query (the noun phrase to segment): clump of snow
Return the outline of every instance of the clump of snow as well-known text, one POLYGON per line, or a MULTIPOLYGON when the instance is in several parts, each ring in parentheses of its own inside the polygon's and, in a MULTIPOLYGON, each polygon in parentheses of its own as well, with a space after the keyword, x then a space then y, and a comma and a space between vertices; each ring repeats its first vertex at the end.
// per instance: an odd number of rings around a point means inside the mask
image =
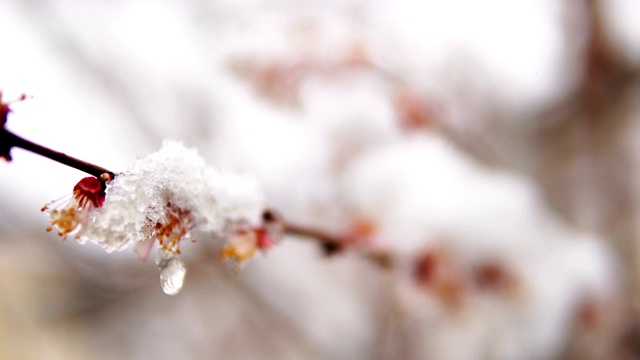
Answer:
MULTIPOLYGON (((84 215, 87 220, 77 233, 75 238, 82 242, 90 241, 100 244, 107 251, 122 250, 133 244, 135 251, 141 259, 145 259, 157 241, 159 247, 156 259, 160 272, 160 281, 164 292, 169 295, 175 295, 181 290, 186 270, 178 256, 181 252, 180 245, 181 241, 194 241, 190 233, 195 230, 213 240, 226 242, 239 227, 250 233, 262 231, 262 215, 265 210, 264 197, 258 184, 253 179, 232 174, 208 167, 195 149, 188 149, 178 142, 164 141, 160 150, 139 160, 128 170, 117 175, 107 186, 107 196, 102 206, 93 209, 84 215)), ((256 244, 252 256, 261 249, 256 244)))
POLYGON ((117 176, 108 186, 106 199, 103 206, 93 212, 93 223, 81 235, 81 240, 90 240, 103 246, 107 251, 122 250, 137 241, 163 236, 170 241, 184 237, 190 237, 190 231, 197 227, 200 232, 219 238, 227 231, 230 224, 241 222, 257 225, 264 207, 264 199, 258 184, 254 180, 208 167, 195 149, 188 149, 178 142, 164 141, 160 150, 137 161, 131 168, 117 176))

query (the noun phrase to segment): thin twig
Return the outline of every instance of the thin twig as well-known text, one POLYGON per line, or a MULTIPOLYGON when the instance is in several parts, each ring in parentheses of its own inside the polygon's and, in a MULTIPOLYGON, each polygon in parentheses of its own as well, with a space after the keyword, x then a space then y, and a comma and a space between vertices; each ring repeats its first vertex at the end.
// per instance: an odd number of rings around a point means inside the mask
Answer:
POLYGON ((344 249, 344 242, 342 238, 321 230, 290 223, 285 223, 285 232, 290 235, 300 236, 307 239, 311 239, 318 242, 322 247, 326 255, 328 256, 336 254, 340 252, 344 249))
POLYGON ((13 147, 18 147, 71 167, 87 173, 99 179, 104 180, 100 177, 106 173, 110 175, 112 179, 116 175, 107 169, 99 166, 70 156, 35 143, 21 137, 3 128, 0 131, 0 143, 3 149, 6 149, 7 153, 13 147))
MULTIPOLYGON (((303 238, 318 242, 327 256, 335 255, 342 252, 347 248, 348 244, 343 237, 319 229, 302 226, 297 224, 286 223, 284 224, 285 234, 299 236, 303 238)), ((392 256, 387 251, 381 250, 371 250, 364 253, 365 258, 371 261, 382 268, 386 269, 390 269, 394 267, 392 256)))

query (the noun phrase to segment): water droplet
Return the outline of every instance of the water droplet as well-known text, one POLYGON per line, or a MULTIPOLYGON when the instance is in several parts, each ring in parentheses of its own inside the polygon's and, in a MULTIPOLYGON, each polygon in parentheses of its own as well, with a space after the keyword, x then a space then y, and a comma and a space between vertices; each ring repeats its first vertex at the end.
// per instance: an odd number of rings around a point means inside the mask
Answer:
POLYGON ((175 254, 169 253, 165 251, 159 251, 158 257, 156 260, 160 270, 160 280, 163 291, 168 295, 175 295, 179 293, 183 286, 186 269, 184 265, 175 254))

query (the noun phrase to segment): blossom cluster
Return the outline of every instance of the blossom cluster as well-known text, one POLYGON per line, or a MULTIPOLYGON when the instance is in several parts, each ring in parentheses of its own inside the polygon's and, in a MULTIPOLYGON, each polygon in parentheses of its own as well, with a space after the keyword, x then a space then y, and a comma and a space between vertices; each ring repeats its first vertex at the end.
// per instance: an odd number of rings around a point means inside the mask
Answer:
POLYGON ((108 252, 132 247, 141 259, 146 259, 153 246, 157 244, 156 262, 161 272, 160 276, 163 289, 167 294, 176 294, 181 288, 186 270, 179 258, 182 243, 195 241, 194 231, 201 237, 217 241, 221 248, 221 259, 233 261, 237 264, 242 264, 260 251, 268 248, 279 235, 276 216, 266 209, 263 195, 256 181, 250 178, 229 173, 208 167, 195 149, 185 148, 181 143, 165 140, 160 150, 135 162, 127 171, 114 175, 105 174, 101 179, 90 177, 82 179, 75 187, 71 198, 63 202, 57 201, 42 208, 49 213, 51 226, 64 238, 70 235, 83 244, 88 241, 99 244, 108 252))

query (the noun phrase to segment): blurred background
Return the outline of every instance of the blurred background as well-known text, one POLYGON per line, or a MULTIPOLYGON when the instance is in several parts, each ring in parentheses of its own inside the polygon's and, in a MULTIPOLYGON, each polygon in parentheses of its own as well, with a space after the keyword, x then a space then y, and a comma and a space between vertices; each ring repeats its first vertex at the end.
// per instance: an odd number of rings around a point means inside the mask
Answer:
POLYGON ((48 221, 40 206, 70 192, 84 174, 15 148, 12 162, 0 165, 0 359, 204 359, 631 359, 640 357, 640 9, 640 2, 629 0, 592 1, 588 0, 322 1, 5 1, 0 2, 0 87, 6 101, 25 93, 33 98, 14 104, 7 127, 23 137, 118 172, 158 148, 163 139, 174 139, 196 148, 211 166, 251 175, 261 181, 269 203, 290 222, 342 237, 345 250, 329 256, 314 239, 291 236, 238 272, 220 263, 206 238, 182 248, 188 271, 184 290, 173 298, 162 293, 155 264, 140 262, 131 250, 108 254, 95 245, 65 241, 45 231, 48 221))

